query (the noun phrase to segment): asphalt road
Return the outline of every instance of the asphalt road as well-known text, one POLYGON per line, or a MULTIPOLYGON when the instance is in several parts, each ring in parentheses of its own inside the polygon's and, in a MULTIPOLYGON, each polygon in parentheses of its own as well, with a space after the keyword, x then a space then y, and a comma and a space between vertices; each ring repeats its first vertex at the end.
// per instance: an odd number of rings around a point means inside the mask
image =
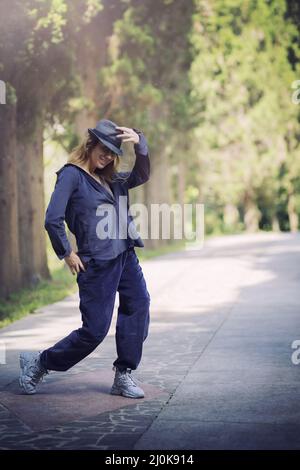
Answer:
POLYGON ((194 449, 300 449, 300 402, 299 397, 300 375, 300 306, 300 234, 262 233, 215 238, 198 247, 146 261, 141 264, 151 297, 151 319, 149 335, 145 342, 142 362, 134 374, 145 391, 145 399, 131 399, 109 395, 109 391, 113 378, 112 363, 116 357, 114 337, 118 298, 115 307, 115 314, 109 333, 101 345, 87 358, 67 372, 51 372, 34 397, 22 395, 18 387, 18 355, 21 350, 41 350, 79 326, 78 294, 48 306, 0 331, 0 369, 0 449, 194 449))

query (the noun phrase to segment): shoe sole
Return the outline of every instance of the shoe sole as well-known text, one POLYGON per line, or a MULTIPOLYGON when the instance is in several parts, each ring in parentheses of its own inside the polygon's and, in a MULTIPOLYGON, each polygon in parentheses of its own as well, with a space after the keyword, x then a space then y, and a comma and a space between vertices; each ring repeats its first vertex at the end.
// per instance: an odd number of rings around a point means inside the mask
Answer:
POLYGON ((144 395, 134 395, 126 394, 126 391, 125 393, 121 390, 116 388, 112 388, 110 392, 110 394, 115 395, 117 395, 130 398, 144 398, 144 395))
POLYGON ((25 375, 24 369, 25 367, 25 363, 26 359, 21 355, 19 356, 20 368, 19 384, 22 390, 27 394, 32 395, 36 393, 36 391, 28 391, 26 388, 26 386, 23 381, 23 375, 25 375))

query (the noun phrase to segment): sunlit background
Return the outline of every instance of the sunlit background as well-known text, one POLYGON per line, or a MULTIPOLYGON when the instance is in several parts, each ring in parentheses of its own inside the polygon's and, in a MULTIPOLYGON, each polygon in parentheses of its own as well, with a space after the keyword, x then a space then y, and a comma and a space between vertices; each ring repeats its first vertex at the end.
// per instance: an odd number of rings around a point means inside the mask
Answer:
MULTIPOLYGON (((1 130, 0 213, 2 254, 0 292, 0 324, 4 325, 41 305, 59 300, 76 288, 74 277, 55 255, 44 229, 44 214, 56 180, 55 172, 65 163, 70 151, 100 118, 110 119, 123 126, 140 128, 148 140, 151 163, 150 181, 131 192, 131 202, 142 202, 149 207, 153 203, 200 203, 205 205, 205 236, 260 231, 298 231, 300 210, 300 40, 300 4, 297 0, 2 0, 0 4, 0 79, 6 84, 6 104, 0 104, 1 130)), ((182 247, 183 241, 149 239, 138 253, 142 259, 182 247)), ((121 170, 130 171, 135 161, 131 144, 125 144, 121 170)))

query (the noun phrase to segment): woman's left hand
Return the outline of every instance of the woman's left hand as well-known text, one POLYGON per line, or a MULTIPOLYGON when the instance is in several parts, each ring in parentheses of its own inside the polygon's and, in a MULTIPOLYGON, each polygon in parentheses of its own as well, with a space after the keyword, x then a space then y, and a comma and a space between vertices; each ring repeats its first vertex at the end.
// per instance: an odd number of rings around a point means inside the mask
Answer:
POLYGON ((122 134, 118 134, 117 137, 121 137, 123 143, 124 142, 132 142, 136 145, 139 141, 139 136, 132 128, 128 128, 123 126, 116 126, 116 128, 124 132, 122 134))

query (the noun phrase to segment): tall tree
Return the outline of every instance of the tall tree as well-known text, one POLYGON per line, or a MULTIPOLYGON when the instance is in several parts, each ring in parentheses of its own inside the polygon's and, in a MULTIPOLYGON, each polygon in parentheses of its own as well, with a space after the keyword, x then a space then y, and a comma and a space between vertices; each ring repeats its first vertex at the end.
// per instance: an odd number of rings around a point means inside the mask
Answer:
POLYGON ((247 230, 257 230, 260 224, 262 209, 257 198, 258 194, 267 194, 262 200, 268 204, 267 210, 270 219, 275 218, 279 176, 281 166, 288 156, 287 140, 291 127, 294 135, 297 131, 297 110, 295 106, 291 106, 290 87, 296 76, 288 60, 288 48, 293 48, 293 40, 297 33, 294 24, 285 18, 286 4, 284 0, 264 2, 260 0, 240 1, 213 0, 209 1, 196 0, 192 40, 195 56, 191 72, 195 102, 195 110, 199 117, 199 125, 195 132, 198 137, 199 153, 202 169, 199 184, 203 187, 205 201, 216 201, 223 217, 223 208, 229 204, 239 209, 247 230))
MULTIPOLYGON (((188 112, 189 83, 186 77, 190 66, 188 40, 187 36, 190 29, 193 4, 182 0, 158 0, 154 2, 149 0, 141 1, 131 1, 122 18, 114 23, 114 32, 109 41, 110 64, 101 70, 100 78, 104 89, 102 105, 103 113, 113 115, 117 121, 133 127, 140 127, 145 130, 150 143, 151 159, 151 179, 142 187, 135 191, 139 200, 144 201, 148 206, 150 215, 150 204, 171 203, 173 199, 172 188, 172 167, 179 169, 180 193, 182 200, 185 186, 184 173, 185 175, 186 154, 189 142, 190 116, 188 112)), ((158 219, 151 219, 149 225, 149 236, 154 233, 161 235, 158 219)), ((149 248, 171 242, 168 240, 161 240, 153 238, 146 242, 149 248)))
POLYGON ((11 292, 18 287, 35 284, 40 278, 49 277, 46 254, 46 238, 43 224, 45 211, 44 200, 43 169, 43 134, 46 123, 55 107, 55 115, 63 111, 69 98, 78 92, 78 83, 73 75, 76 52, 74 45, 74 34, 80 34, 80 27, 88 22, 98 11, 100 2, 92 0, 77 0, 73 2, 62 0, 15 0, 11 1, 3 0, 1 4, 1 17, 6 20, 1 30, 0 37, 2 79, 15 90, 16 98, 15 124, 5 118, 4 108, 1 109, 3 118, 1 123, 4 127, 3 133, 6 137, 10 135, 11 140, 16 142, 14 148, 16 165, 13 171, 14 183, 9 176, 10 169, 5 162, 2 164, 3 178, 10 182, 13 188, 17 188, 17 209, 11 205, 11 211, 16 210, 17 216, 13 213, 7 218, 18 221, 16 226, 9 228, 17 234, 18 250, 13 254, 20 269, 20 283, 9 283, 15 272, 15 265, 9 261, 10 251, 4 252, 4 265, 10 268, 2 283, 6 283, 3 292, 11 292), (82 14, 76 25, 72 24, 72 8, 76 8, 82 14), (68 32, 67 25, 72 33, 68 32))

